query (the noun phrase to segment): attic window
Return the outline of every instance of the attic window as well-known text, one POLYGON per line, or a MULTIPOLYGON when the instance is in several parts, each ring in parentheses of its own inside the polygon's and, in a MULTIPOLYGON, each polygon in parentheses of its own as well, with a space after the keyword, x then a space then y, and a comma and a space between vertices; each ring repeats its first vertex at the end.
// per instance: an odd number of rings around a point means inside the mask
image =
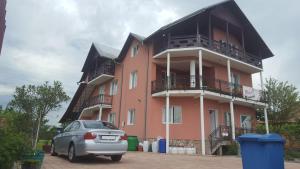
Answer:
POLYGON ((134 45, 133 45, 131 49, 131 57, 135 57, 136 56, 138 52, 139 46, 138 44, 134 45))

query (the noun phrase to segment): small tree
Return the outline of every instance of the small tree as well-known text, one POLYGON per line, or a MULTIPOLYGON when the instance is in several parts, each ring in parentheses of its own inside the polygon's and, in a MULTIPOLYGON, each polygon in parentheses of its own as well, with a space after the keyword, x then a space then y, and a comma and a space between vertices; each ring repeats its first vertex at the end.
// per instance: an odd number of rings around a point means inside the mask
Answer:
POLYGON ((270 78, 266 80, 266 82, 265 87, 267 92, 266 93, 266 97, 268 106, 269 118, 270 122, 274 125, 276 131, 280 130, 282 123, 289 121, 299 110, 300 106, 299 97, 299 92, 298 94, 297 89, 294 85, 287 83, 289 82, 280 82, 274 78, 270 78))
POLYGON ((36 86, 32 85, 17 87, 15 92, 11 101, 8 105, 8 107, 18 111, 19 112, 27 114, 30 118, 31 127, 32 143, 33 148, 36 148, 37 143, 39 135, 40 126, 44 124, 46 120, 44 119, 49 112, 57 110, 62 106, 61 104, 69 99, 69 96, 63 91, 62 82, 54 81, 52 86, 47 82, 41 85, 36 86))

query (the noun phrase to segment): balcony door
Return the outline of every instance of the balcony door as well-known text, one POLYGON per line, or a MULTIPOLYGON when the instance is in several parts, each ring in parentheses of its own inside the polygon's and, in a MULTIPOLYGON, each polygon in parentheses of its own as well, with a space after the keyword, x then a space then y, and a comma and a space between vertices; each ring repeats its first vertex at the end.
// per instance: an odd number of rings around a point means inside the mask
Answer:
POLYGON ((202 76, 203 82, 203 86, 209 89, 211 88, 214 89, 215 87, 215 72, 214 67, 211 67, 203 66, 203 78, 202 76))
MULTIPOLYGON (((176 87, 176 73, 174 72, 170 72, 170 87, 171 89, 175 89, 176 87)), ((167 86, 167 75, 166 71, 162 71, 162 82, 166 84, 166 88, 167 86)))
POLYGON ((252 127, 251 120, 251 116, 249 115, 242 115, 240 116, 241 128, 246 129, 251 129, 252 127))
POLYGON ((211 132, 215 131, 217 129, 218 125, 218 115, 216 110, 209 110, 210 118, 210 126, 211 132))
POLYGON ((104 103, 105 87, 104 85, 103 85, 99 87, 99 99, 100 103, 104 103))

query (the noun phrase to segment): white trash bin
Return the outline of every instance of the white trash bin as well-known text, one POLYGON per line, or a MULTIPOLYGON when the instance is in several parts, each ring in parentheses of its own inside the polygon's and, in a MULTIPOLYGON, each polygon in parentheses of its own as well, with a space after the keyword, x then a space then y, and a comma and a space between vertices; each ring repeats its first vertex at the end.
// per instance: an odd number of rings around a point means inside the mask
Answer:
POLYGON ((143 144, 143 152, 148 152, 149 146, 149 141, 144 141, 143 144))
POLYGON ((152 152, 157 153, 158 153, 158 143, 159 142, 155 141, 153 142, 152 143, 152 152))

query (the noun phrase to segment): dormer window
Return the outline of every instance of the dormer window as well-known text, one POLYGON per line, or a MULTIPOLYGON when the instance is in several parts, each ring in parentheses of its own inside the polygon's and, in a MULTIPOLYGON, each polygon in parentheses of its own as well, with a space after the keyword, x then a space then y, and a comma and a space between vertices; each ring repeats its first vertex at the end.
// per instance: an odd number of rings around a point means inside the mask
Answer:
POLYGON ((136 56, 138 52, 139 46, 140 45, 136 44, 132 46, 131 51, 131 57, 135 57, 136 56))

